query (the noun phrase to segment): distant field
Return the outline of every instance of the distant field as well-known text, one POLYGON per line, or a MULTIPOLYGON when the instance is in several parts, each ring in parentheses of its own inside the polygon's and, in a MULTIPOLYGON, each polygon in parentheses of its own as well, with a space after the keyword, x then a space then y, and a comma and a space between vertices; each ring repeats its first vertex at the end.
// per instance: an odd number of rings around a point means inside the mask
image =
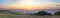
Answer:
POLYGON ((25 15, 19 15, 7 14, 0 14, 0 18, 60 18, 60 16, 37 16, 25 15))

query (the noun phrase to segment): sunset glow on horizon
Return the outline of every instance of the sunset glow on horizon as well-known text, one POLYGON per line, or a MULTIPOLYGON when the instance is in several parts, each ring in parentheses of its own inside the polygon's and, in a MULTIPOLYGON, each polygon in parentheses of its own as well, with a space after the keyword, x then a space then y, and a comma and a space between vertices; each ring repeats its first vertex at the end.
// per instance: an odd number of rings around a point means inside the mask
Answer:
POLYGON ((2 4, 1 5, 2 7, 0 7, 0 8, 4 8, 4 9, 17 9, 17 10, 21 10, 22 9, 22 10, 37 10, 37 9, 59 9, 60 8, 60 3, 59 0, 55 2, 52 1, 52 0, 49 1, 49 0, 4 0, 4 1, 2 0, 3 1, 3 3, 1 2, 2 4), (4 2, 5 1, 5 2, 4 2), (7 1, 7 2, 6 2, 7 1))

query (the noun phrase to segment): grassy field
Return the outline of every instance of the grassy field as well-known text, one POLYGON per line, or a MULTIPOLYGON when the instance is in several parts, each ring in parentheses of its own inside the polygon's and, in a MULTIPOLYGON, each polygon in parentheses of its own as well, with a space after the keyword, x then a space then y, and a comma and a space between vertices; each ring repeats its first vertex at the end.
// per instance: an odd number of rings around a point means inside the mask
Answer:
POLYGON ((60 16, 37 16, 25 15, 19 15, 7 14, 0 14, 0 18, 60 18, 60 16))
POLYGON ((60 16, 42 16, 30 15, 21 15, 11 14, 8 12, 4 12, 0 13, 0 18, 60 18, 60 16))

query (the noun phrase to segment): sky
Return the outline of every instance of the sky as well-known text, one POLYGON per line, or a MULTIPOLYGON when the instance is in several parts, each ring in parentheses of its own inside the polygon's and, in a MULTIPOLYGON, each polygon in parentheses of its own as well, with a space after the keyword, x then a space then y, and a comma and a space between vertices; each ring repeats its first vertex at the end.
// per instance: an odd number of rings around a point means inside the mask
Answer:
POLYGON ((60 0, 0 0, 0 10, 5 9, 13 10, 11 9, 18 10, 30 10, 28 11, 37 10, 44 10, 49 9, 54 10, 52 9, 56 10, 60 10, 60 0))

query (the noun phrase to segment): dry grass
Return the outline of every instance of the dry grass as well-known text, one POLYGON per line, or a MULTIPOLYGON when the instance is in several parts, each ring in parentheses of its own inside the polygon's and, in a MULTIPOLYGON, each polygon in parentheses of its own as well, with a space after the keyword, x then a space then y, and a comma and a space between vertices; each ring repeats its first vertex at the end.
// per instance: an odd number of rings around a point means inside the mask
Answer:
POLYGON ((60 18, 60 16, 37 16, 25 15, 19 15, 7 14, 0 14, 0 18, 60 18))

